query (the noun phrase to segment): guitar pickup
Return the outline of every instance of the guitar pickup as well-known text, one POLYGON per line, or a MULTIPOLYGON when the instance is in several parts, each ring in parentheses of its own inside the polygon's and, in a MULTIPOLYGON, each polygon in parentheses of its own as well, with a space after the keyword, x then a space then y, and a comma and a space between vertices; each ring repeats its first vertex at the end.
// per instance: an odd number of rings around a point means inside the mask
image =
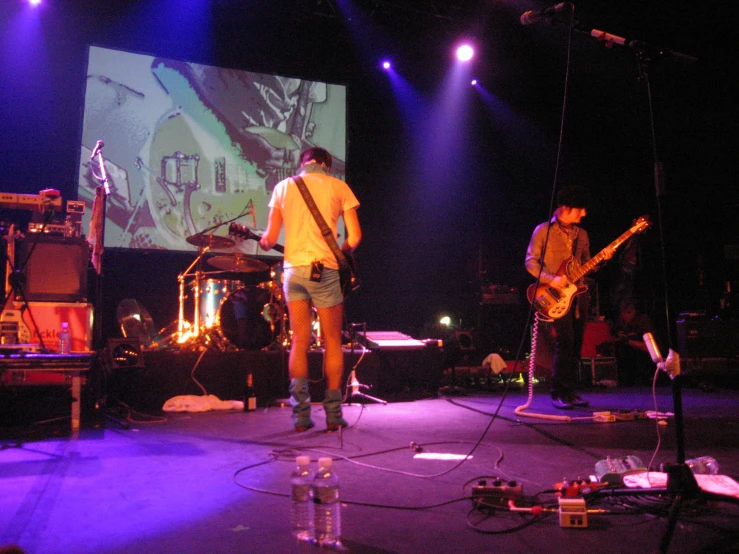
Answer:
POLYGON ((556 300, 559 301, 562 297, 562 296, 559 290, 553 287, 548 287, 547 290, 552 297, 556 300))

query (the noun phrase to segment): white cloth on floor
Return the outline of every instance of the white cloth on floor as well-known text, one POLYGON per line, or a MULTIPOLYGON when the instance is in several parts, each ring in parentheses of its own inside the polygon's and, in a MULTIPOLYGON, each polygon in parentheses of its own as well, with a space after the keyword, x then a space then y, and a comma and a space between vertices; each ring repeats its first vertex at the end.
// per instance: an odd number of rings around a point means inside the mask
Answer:
POLYGON ((164 404, 162 410, 166 412, 202 412, 214 410, 243 410, 244 405, 243 401, 231 400, 221 400, 214 395, 196 396, 198 395, 183 395, 170 398, 164 404))
POLYGON ((490 367, 494 374, 498 374, 507 368, 507 364, 499 354, 495 353, 491 353, 483 360, 482 365, 484 367, 490 367))

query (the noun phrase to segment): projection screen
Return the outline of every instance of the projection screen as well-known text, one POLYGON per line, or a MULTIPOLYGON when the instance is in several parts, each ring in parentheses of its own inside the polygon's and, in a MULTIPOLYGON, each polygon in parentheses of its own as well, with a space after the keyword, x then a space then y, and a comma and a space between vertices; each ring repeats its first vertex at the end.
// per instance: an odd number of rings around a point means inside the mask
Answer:
MULTIPOLYGON (((77 198, 86 202, 84 228, 88 226, 101 170, 98 156, 90 160, 97 141, 103 141, 102 154, 110 192, 105 202, 104 246, 110 248, 192 251, 199 248, 187 242, 187 238, 200 233, 228 236, 230 220, 260 234, 266 226, 270 194, 278 181, 297 172, 299 152, 311 146, 324 146, 334 157, 333 175, 345 179, 346 125, 346 86, 211 66, 92 46, 89 51, 77 198)), ((255 240, 236 240, 236 245, 219 252, 277 256, 277 252, 262 253, 255 240)))

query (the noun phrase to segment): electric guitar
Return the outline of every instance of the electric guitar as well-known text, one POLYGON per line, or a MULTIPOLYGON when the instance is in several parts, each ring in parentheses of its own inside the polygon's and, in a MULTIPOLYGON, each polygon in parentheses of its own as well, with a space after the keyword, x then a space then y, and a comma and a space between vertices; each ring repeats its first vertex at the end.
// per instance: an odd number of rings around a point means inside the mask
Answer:
MULTIPOLYGON (((339 269, 340 285, 344 299, 351 293, 357 290, 360 285, 356 270, 356 262, 351 254, 344 252, 347 263, 346 269, 339 269)), ((249 239, 258 241, 262 238, 246 226, 234 223, 230 223, 228 233, 229 235, 245 239, 249 239)), ((275 243, 273 249, 284 254, 284 246, 275 243)))
POLYGON ((562 289, 558 289, 548 284, 537 286, 533 284, 527 288, 527 299, 541 315, 550 319, 559 319, 566 315, 570 308, 574 297, 587 291, 588 286, 579 286, 575 284, 584 276, 591 271, 600 263, 606 259, 606 252, 610 249, 615 250, 633 235, 641 233, 652 225, 647 216, 642 216, 625 232, 609 245, 585 263, 581 265, 575 262, 572 256, 562 262, 556 273, 557 276, 565 276, 569 283, 562 289))
POLYGON ((6 257, 5 280, 4 292, 7 302, 0 311, 0 335, 6 342, 13 343, 27 344, 31 342, 32 334, 31 330, 25 321, 24 317, 25 305, 21 309, 17 309, 14 299, 15 291, 13 284, 14 275, 13 266, 11 261, 15 259, 15 239, 21 236, 15 229, 15 225, 11 224, 5 237, 6 243, 6 257))

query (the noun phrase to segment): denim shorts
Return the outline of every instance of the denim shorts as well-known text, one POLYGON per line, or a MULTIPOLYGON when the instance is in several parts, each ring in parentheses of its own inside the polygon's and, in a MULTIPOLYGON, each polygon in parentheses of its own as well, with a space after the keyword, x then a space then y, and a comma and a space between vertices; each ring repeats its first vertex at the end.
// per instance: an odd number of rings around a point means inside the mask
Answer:
POLYGON ((310 299, 316 308, 328 308, 343 303, 343 297, 341 289, 338 270, 324 268, 320 282, 310 281, 311 266, 298 266, 285 269, 283 275, 283 286, 286 302, 310 299))

